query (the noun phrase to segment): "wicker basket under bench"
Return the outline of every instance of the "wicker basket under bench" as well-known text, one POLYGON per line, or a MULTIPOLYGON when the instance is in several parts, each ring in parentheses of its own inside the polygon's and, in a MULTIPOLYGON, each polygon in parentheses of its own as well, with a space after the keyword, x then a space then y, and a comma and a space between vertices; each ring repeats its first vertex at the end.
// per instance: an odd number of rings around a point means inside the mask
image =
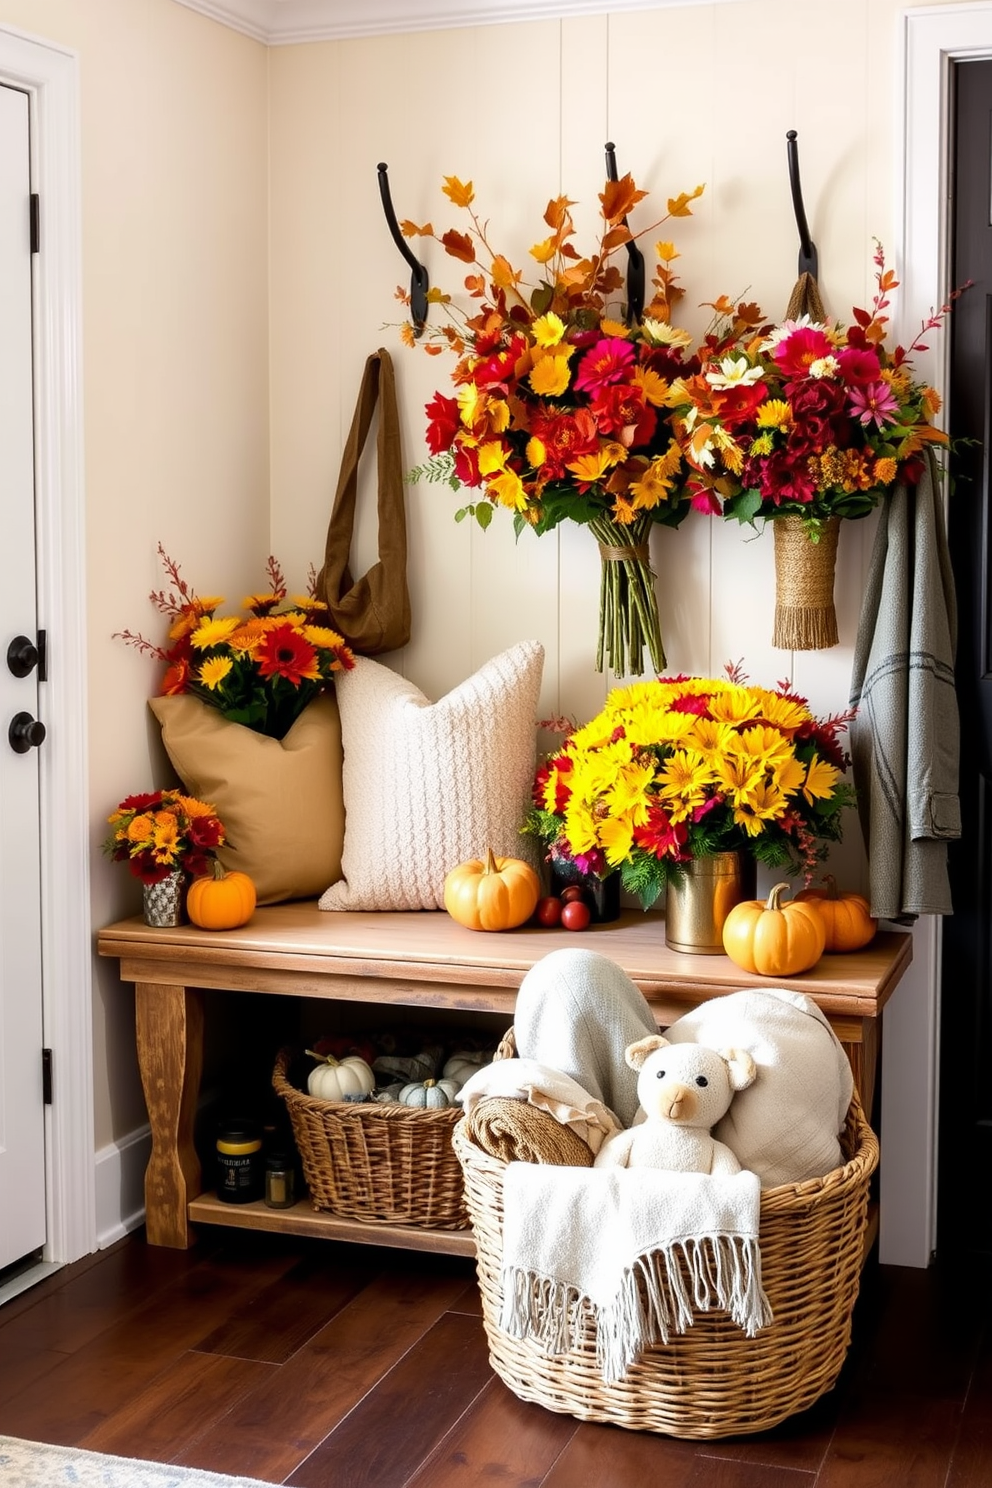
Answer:
POLYGON ((514 1338, 500 1329, 504 1163, 470 1140, 463 1122, 452 1139, 464 1173, 468 1208, 475 1236, 484 1321, 494 1370, 518 1397, 582 1419, 687 1438, 711 1438, 763 1431, 808 1407, 835 1384, 847 1351, 862 1265, 870 1178, 878 1163, 878 1144, 855 1096, 841 1141, 846 1164, 822 1178, 762 1192, 759 1231, 763 1282, 775 1319, 750 1340, 725 1312, 701 1313, 687 1332, 646 1351, 619 1382, 604 1384, 597 1361, 594 1318, 588 1310, 581 1346, 562 1356, 547 1357, 533 1340, 514 1338))
POLYGON ((461 1108, 416 1109, 394 1103, 317 1100, 301 1090, 289 1079, 294 1052, 284 1048, 278 1055, 271 1082, 276 1093, 285 1102, 313 1207, 350 1220, 442 1230, 466 1230, 469 1224, 461 1169, 452 1144, 453 1130, 461 1115, 461 1108))

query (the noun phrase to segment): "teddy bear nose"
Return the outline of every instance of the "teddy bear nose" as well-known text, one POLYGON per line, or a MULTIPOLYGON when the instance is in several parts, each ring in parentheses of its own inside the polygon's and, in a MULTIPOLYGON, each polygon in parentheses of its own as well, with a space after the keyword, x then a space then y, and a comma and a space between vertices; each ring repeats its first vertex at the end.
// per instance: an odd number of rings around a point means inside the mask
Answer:
POLYGON ((691 1119, 696 1109, 696 1103, 693 1091, 682 1083, 673 1081, 663 1092, 663 1113, 666 1119, 675 1121, 691 1119))

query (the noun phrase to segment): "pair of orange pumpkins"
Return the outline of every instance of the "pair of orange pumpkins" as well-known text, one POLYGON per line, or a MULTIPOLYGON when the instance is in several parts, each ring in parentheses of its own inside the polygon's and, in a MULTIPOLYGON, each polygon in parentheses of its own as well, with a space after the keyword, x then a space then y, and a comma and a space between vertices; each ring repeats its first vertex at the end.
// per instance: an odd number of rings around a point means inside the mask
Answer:
POLYGON ((732 962, 754 975, 786 977, 811 969, 825 952, 850 952, 869 944, 878 926, 863 895, 840 892, 832 875, 826 875, 823 888, 802 890, 793 900, 782 901, 782 895, 789 885, 782 883, 775 885, 766 901, 754 900, 741 902, 729 912, 723 928, 724 949, 732 962))

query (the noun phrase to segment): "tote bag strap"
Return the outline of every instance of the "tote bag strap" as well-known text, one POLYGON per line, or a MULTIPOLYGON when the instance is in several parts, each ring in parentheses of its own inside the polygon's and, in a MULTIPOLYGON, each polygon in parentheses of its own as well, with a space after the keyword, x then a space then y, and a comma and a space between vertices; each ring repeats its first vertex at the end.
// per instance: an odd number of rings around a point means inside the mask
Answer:
POLYGON ((327 603, 329 623, 344 636, 356 654, 372 655, 401 648, 410 638, 411 614, 407 577, 407 544, 400 434, 393 367, 388 353, 381 348, 366 360, 356 409, 342 458, 337 489, 327 532, 324 563, 317 580, 317 595, 327 603), (377 439, 378 509, 378 561, 359 579, 353 581, 349 566, 355 519, 359 464, 377 402, 379 406, 377 439))

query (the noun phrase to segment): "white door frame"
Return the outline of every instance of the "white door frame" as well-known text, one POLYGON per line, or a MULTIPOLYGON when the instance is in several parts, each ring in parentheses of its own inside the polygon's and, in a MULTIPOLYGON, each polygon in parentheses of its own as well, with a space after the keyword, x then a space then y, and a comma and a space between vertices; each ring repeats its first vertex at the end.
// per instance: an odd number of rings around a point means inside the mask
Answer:
MULTIPOLYGON (((909 345, 920 328, 922 318, 945 299, 950 289, 948 189, 950 136, 950 81, 953 62, 992 56, 992 3, 981 3, 919 7, 901 12, 897 137, 902 145, 896 172, 897 275, 900 280, 894 327, 902 344, 909 345)), ((924 916, 914 929, 914 963, 885 1012, 881 1123, 886 1156, 881 1171, 881 1260, 893 1264, 927 1266, 936 1244, 937 1142, 941 920, 924 916)), ((948 336, 944 334, 927 340, 938 348, 919 360, 929 379, 945 395, 948 387, 948 336)))
POLYGON ((36 511, 38 563, 38 618, 49 637, 48 680, 41 686, 49 734, 41 753, 43 1019, 45 1044, 52 1049, 55 1098, 46 1112, 46 1191, 48 1234, 43 1260, 58 1263, 74 1260, 96 1249, 94 1120, 87 740, 85 561, 86 552, 82 407, 80 161, 77 54, 43 39, 0 25, 0 79, 30 95, 32 180, 41 200, 41 250, 35 262, 34 310, 36 511))

